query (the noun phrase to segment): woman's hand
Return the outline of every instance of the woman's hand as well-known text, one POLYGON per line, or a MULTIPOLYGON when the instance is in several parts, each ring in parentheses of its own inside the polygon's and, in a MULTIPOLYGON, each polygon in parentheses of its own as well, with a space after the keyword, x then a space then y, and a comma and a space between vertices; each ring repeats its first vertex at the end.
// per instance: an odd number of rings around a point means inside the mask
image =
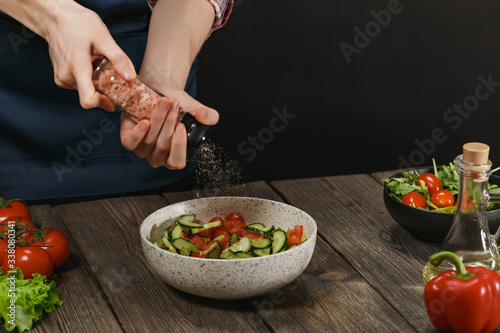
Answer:
POLYGON ((181 89, 173 88, 162 88, 162 92, 173 97, 167 98, 161 98, 155 110, 153 110, 151 120, 143 120, 136 124, 133 120, 124 114, 122 114, 120 132, 122 144, 125 148, 136 153, 139 157, 147 159, 151 166, 156 167, 165 166, 170 169, 181 169, 185 167, 186 163, 187 135, 186 130, 183 124, 177 121, 179 112, 179 105, 184 111, 192 113, 199 122, 208 125, 212 125, 216 124, 219 118, 218 112, 205 106, 194 99, 181 89))
POLYGON ((132 62, 116 43, 100 18, 96 13, 72 1, 68 3, 61 1, 57 8, 56 19, 52 22, 48 22, 42 36, 48 41, 50 55, 54 70, 54 79, 56 84, 62 88, 78 90, 81 105, 84 109, 99 107, 112 112, 114 107, 110 100, 96 91, 92 82, 93 67, 91 62, 102 56, 106 56, 112 63, 121 76, 128 80, 133 80, 136 75, 132 62))

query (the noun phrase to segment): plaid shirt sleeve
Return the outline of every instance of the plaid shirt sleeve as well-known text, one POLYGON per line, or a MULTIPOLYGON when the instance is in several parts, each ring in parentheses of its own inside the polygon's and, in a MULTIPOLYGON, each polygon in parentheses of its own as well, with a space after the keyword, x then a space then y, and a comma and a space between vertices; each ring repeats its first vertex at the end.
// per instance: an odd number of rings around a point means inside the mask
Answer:
MULTIPOLYGON (((213 5, 215 12, 215 18, 214 23, 210 32, 210 33, 220 28, 225 25, 232 10, 234 2, 234 0, 207 0, 213 5)), ((153 9, 155 5, 158 0, 146 0, 151 9, 153 9)))

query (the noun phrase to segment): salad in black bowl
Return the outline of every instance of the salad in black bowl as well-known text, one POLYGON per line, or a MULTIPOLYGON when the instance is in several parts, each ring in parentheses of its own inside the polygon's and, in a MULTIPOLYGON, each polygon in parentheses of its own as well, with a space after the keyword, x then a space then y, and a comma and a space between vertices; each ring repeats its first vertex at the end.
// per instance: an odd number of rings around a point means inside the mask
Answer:
MULTIPOLYGON (((400 225, 414 236, 427 241, 442 242, 451 228, 457 201, 459 176, 457 171, 458 166, 452 163, 443 166, 438 170, 434 162, 433 167, 408 170, 398 173, 384 180, 384 201, 386 208, 393 219, 400 225)), ((487 216, 490 232, 494 234, 500 224, 500 203, 489 203, 487 210, 487 216)), ((500 192, 500 177, 492 174, 489 179, 489 192, 500 192)))

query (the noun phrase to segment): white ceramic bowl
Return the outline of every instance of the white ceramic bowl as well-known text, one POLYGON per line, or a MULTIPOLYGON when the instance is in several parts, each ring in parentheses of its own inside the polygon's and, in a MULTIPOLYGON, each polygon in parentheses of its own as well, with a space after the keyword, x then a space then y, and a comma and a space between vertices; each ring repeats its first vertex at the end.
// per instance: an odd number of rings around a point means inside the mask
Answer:
POLYGON ((141 225, 140 232, 143 251, 148 262, 156 274, 173 287, 188 293, 215 299, 229 300, 242 299, 264 294, 287 285, 299 276, 307 266, 314 251, 317 234, 317 225, 311 216, 298 208, 282 203, 264 199, 245 197, 209 197, 180 202, 157 210, 146 218, 141 225), (171 222, 167 220, 183 214, 193 213, 202 221, 206 221, 215 216, 225 217, 229 212, 236 212, 244 216, 246 224, 260 222, 267 226, 273 225, 286 230, 291 228, 295 225, 302 225, 307 233, 307 241, 297 247, 280 253, 267 256, 247 259, 218 259, 196 258, 175 254, 159 248, 151 243, 150 237, 158 237, 171 222))

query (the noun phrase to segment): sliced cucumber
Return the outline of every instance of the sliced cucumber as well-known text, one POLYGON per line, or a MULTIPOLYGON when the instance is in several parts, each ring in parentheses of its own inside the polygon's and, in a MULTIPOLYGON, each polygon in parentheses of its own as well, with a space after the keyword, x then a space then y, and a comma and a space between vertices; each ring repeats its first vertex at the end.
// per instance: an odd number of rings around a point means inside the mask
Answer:
POLYGON ((237 258, 253 258, 257 256, 257 255, 254 254, 249 252, 239 252, 235 254, 237 258))
POLYGON ((252 231, 268 236, 273 236, 274 226, 269 227, 265 227, 264 224, 260 223, 254 223, 246 226, 246 229, 252 231))
POLYGON ((183 215, 176 218, 176 222, 180 225, 187 228, 194 228, 196 229, 201 228, 204 226, 203 225, 196 223, 193 222, 196 216, 195 214, 186 214, 188 215, 183 215))
POLYGON ((286 245, 287 237, 286 233, 282 230, 276 230, 273 235, 272 246, 272 254, 277 253, 286 250, 286 245))
POLYGON ((292 249, 298 246, 297 244, 294 244, 287 249, 288 250, 292 249))
POLYGON ((188 234, 191 235, 207 230, 212 228, 217 227, 222 225, 222 221, 221 220, 210 222, 209 222, 199 226, 201 226, 201 228, 194 228, 188 229, 188 234))
POLYGON ((271 247, 267 247, 267 248, 258 249, 254 249, 253 252, 255 255, 260 256, 265 256, 270 255, 271 251, 271 247))
POLYGON ((220 254, 220 259, 236 259, 238 258, 235 253, 230 250, 226 249, 220 254))
POLYGON ((238 240, 238 237, 235 232, 233 232, 230 237, 229 246, 230 246, 238 242, 239 238, 238 240))
POLYGON ((170 231, 169 238, 170 242, 171 241, 175 240, 179 238, 183 238, 182 232, 182 228, 179 224, 175 224, 174 228, 170 231))
POLYGON ((270 246, 271 245, 271 241, 269 238, 265 238, 264 237, 256 239, 251 239, 251 243, 253 248, 258 249, 266 248, 270 246))
POLYGON ((195 251, 199 251, 199 247, 192 244, 192 243, 185 239, 181 238, 176 238, 172 243, 173 246, 177 249, 178 249, 180 254, 182 255, 191 256, 192 252, 195 251))
POLYGON ((177 251, 176 249, 170 242, 167 238, 168 237, 162 237, 162 241, 164 245, 162 247, 166 249, 171 252, 176 253, 177 253, 177 251))
POLYGON ((307 239, 307 233, 305 232, 303 232, 301 239, 301 243, 304 243, 307 239))
POLYGON ((229 250, 235 253, 242 252, 249 252, 251 248, 252 244, 250 238, 246 237, 243 237, 236 243, 230 246, 228 249, 229 250))
POLYGON ((222 250, 222 248, 219 242, 217 241, 210 247, 212 248, 208 254, 206 258, 217 259, 220 257, 222 250))

